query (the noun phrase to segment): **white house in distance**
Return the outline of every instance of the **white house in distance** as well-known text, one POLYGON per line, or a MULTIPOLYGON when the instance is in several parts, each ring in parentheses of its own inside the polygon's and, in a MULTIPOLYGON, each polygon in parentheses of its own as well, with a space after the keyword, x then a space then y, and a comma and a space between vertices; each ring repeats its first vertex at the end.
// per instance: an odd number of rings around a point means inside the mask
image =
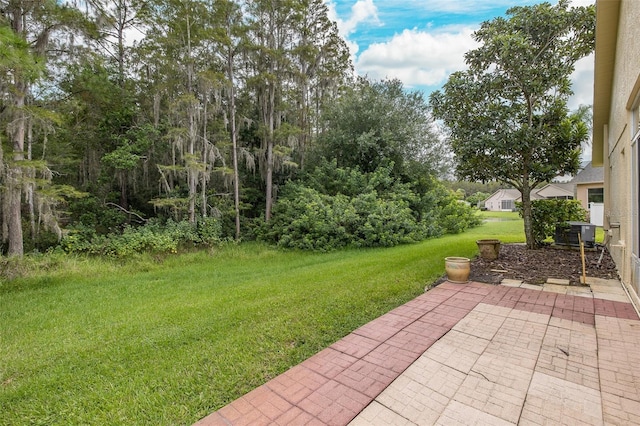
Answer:
POLYGON ((596 35, 594 88, 592 161, 594 166, 604 166, 604 227, 606 231, 609 251, 617 266, 621 281, 630 290, 637 307, 640 284, 640 220, 638 212, 640 208, 640 14, 640 0, 596 0, 596 35))
MULTIPOLYGON (((603 171, 602 167, 594 167, 589 163, 569 182, 553 182, 531 192, 531 200, 544 199, 575 199, 580 201, 583 208, 589 212, 589 221, 598 226, 603 226, 603 196, 604 192, 603 171)), ((490 211, 515 211, 515 203, 521 200, 520 192, 515 189, 500 189, 485 200, 484 207, 490 211)))
POLYGON ((499 189, 486 199, 484 203, 485 208, 490 211, 514 211, 516 207, 515 203, 520 200, 521 196, 520 192, 515 189, 499 189))
MULTIPOLYGON (((521 201, 521 193, 516 189, 499 189, 484 201, 484 207, 490 211, 515 211, 517 207, 515 203, 521 201)), ((546 199, 574 199, 574 185, 570 183, 551 183, 531 192, 531 200, 546 199)))

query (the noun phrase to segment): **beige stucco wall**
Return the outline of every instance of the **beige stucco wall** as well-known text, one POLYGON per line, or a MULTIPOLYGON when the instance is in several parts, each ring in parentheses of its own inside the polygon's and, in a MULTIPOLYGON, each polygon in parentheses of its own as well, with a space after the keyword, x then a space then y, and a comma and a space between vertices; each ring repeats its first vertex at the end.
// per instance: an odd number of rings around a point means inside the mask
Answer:
POLYGON ((580 201, 583 208, 588 210, 588 190, 591 189, 603 188, 603 183, 589 183, 587 184, 576 184, 576 197, 575 199, 580 201))
POLYGON ((610 241, 610 251, 618 267, 621 278, 625 284, 633 286, 637 294, 639 289, 633 282, 638 280, 632 274, 634 260, 632 256, 634 216, 638 214, 632 203, 632 160, 634 151, 631 142, 633 135, 631 129, 631 113, 627 106, 635 84, 640 75, 640 0, 622 0, 620 10, 616 54, 612 92, 612 98, 608 128, 603 129, 605 133, 604 160, 605 184, 605 229, 609 229, 610 241))

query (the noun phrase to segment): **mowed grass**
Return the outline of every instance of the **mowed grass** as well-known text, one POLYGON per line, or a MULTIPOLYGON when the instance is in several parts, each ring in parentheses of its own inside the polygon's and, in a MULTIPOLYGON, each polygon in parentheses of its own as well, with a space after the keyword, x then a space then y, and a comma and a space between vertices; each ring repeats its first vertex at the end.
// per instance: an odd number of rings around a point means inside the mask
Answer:
POLYGON ((0 424, 12 425, 29 424, 55 425, 84 424, 148 424, 161 425, 190 424, 304 360, 365 323, 420 294, 444 273, 444 256, 476 256, 475 239, 498 238, 506 242, 523 241, 522 224, 515 215, 515 220, 488 223, 466 233, 388 249, 348 250, 325 254, 278 251, 259 244, 230 245, 213 251, 184 254, 159 260, 131 260, 121 265, 99 260, 69 259, 57 270, 0 284, 0 424))

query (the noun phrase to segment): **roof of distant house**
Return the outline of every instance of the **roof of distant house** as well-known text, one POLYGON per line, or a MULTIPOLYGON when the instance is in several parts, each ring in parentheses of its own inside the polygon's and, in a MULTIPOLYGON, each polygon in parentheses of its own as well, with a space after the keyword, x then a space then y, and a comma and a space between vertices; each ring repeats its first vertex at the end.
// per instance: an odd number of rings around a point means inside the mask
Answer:
POLYGON ((598 183, 604 182, 604 171, 603 167, 593 167, 590 161, 574 178, 571 183, 575 184, 598 183))
POLYGON ((573 197, 575 188, 575 184, 571 182, 561 183, 555 182, 546 185, 539 189, 533 190, 532 195, 534 191, 540 198, 549 198, 567 196, 573 197))

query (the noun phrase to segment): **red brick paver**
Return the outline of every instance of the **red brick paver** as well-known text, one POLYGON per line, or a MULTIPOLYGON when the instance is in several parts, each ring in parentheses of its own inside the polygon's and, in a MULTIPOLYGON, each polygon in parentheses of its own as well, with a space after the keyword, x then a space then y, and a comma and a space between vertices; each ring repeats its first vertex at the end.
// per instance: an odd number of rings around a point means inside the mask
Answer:
POLYGON ((260 424, 303 425, 322 424, 336 425, 419 424, 624 424, 638 424, 640 419, 640 320, 631 303, 543 291, 538 287, 497 286, 477 283, 463 285, 446 282, 354 331, 319 353, 198 422, 198 426, 260 424))

